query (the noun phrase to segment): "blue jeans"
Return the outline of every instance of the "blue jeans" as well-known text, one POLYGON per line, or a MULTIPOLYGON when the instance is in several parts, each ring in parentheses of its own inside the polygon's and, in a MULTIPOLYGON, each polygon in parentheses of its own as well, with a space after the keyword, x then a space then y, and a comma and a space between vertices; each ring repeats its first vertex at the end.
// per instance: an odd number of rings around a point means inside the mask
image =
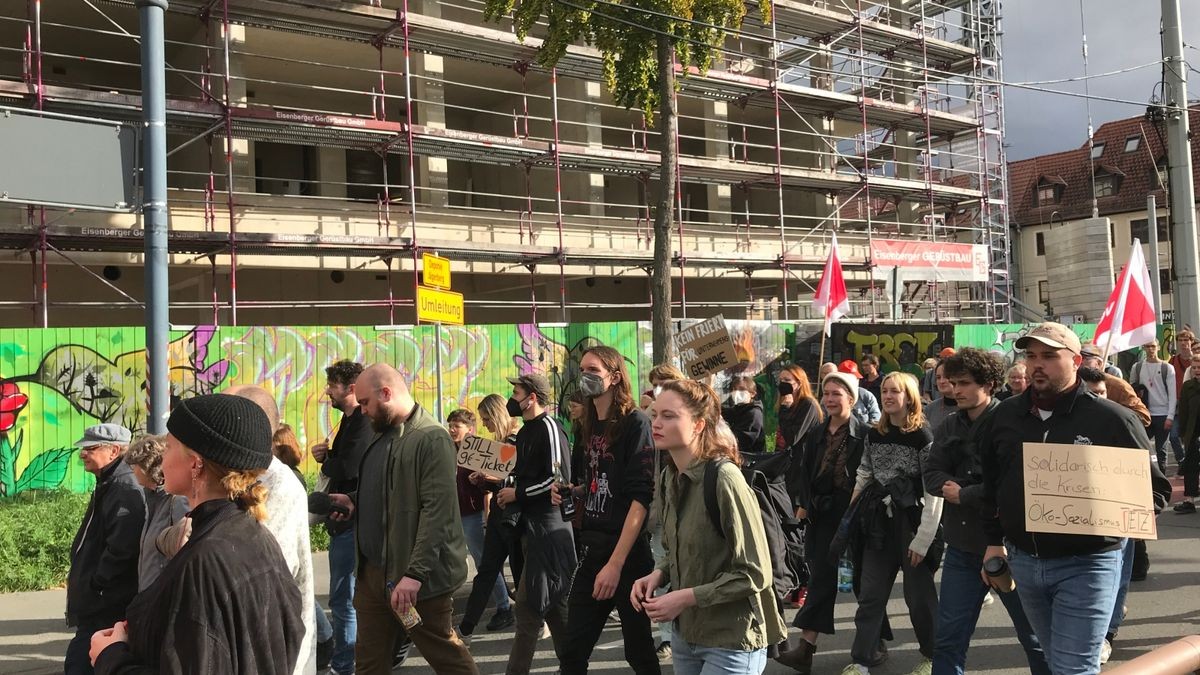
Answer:
MULTIPOLYGON (((484 527, 484 515, 481 511, 474 514, 462 516, 462 524, 468 550, 476 566, 476 570, 480 566, 484 547, 485 532, 484 527)), ((497 576, 493 593, 493 600, 498 610, 506 611, 510 609, 510 601, 507 588, 502 574, 497 576)))
POLYGON ((1169 432, 1165 427, 1166 415, 1151 416, 1151 423, 1147 430, 1147 434, 1152 442, 1152 446, 1160 468, 1165 474, 1166 468, 1166 461, 1167 455, 1164 446, 1168 439, 1169 432))
POLYGON ((1120 583, 1122 556, 1120 550, 1058 558, 1037 558, 1009 544, 1009 564, 1023 608, 1044 650, 1048 664, 1055 675, 1092 675, 1100 672, 1100 649, 1111 619, 1113 605, 1120 583))
POLYGON ((324 610, 319 601, 314 601, 315 614, 316 640, 319 644, 325 642, 333 637, 333 628, 324 610))
POLYGON ((739 675, 759 675, 764 671, 767 660, 766 648, 750 651, 705 647, 688 643, 676 633, 672 640, 672 663, 674 675, 716 675, 720 674, 739 675))
POLYGON ((1127 539, 1125 547, 1121 550, 1122 560, 1119 590, 1116 595, 1113 610, 1108 629, 1108 633, 1115 636, 1123 620, 1123 608, 1131 578, 1135 555, 1135 539, 1127 539))
MULTIPOLYGON (((965 671, 966 656, 988 588, 981 580, 982 556, 948 545, 943 559, 935 648, 932 663, 934 675, 962 675, 965 671)), ((1018 639, 1025 652, 1032 675, 1051 675, 1044 654, 1024 612, 1017 593, 997 593, 1010 616, 1018 639)))
POLYGON ((332 669, 338 673, 344 675, 355 671, 355 650, 357 627, 355 610, 353 605, 356 557, 354 527, 331 537, 328 553, 330 578, 329 595, 329 608, 331 612, 334 643, 334 649, 330 664, 332 669))

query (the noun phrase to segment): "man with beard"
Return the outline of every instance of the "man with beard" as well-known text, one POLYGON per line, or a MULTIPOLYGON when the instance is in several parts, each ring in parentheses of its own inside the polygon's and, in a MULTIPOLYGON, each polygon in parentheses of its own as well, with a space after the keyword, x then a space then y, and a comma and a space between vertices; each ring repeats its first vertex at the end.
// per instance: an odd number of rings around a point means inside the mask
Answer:
POLYGON ((356 672, 360 675, 381 675, 392 670, 393 645, 404 627, 399 617, 410 616, 414 607, 422 622, 408 629, 408 634, 435 673, 479 675, 473 657, 452 629, 453 595, 466 581, 466 544, 458 513, 455 448, 445 428, 414 400, 400 373, 390 365, 374 364, 362 372, 354 386, 359 404, 378 435, 366 450, 360 469, 357 493, 330 495, 330 499, 350 512, 338 518, 356 517, 357 579, 354 601, 357 614, 356 672))
MULTIPOLYGON (((1112 536, 1029 532, 1026 528, 1023 449, 1025 443, 1076 444, 1151 449, 1144 428, 1131 411, 1091 394, 1077 374, 1082 361, 1080 340, 1072 330, 1058 323, 1044 322, 1016 342, 1017 349, 1023 350, 1031 384, 1024 393, 1004 401, 982 423, 977 434, 985 503, 996 505, 995 515, 984 516, 982 525, 988 544, 982 559, 1006 556, 1022 605, 1044 651, 1047 664, 1053 673, 1099 673, 1102 647, 1119 584, 1124 539, 1112 536)), ((992 585, 991 578, 981 569, 981 579, 992 585)))

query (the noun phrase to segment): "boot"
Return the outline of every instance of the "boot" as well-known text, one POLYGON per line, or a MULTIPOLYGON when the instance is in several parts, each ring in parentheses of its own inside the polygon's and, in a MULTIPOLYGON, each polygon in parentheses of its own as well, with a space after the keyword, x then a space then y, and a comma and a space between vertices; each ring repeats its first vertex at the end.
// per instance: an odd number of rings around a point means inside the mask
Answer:
POLYGON ((813 657, 817 649, 815 645, 800 637, 798 646, 780 654, 775 660, 779 663, 795 670, 801 675, 811 675, 813 657))

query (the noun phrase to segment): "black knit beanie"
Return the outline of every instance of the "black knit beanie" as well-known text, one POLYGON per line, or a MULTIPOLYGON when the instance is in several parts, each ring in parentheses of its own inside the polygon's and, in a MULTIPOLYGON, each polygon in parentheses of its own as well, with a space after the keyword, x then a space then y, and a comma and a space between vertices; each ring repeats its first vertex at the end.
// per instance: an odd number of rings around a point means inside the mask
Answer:
POLYGON ((245 398, 224 394, 210 394, 183 400, 171 413, 166 428, 178 440, 201 456, 231 470, 241 471, 268 468, 272 459, 272 435, 267 415, 258 405, 245 398))

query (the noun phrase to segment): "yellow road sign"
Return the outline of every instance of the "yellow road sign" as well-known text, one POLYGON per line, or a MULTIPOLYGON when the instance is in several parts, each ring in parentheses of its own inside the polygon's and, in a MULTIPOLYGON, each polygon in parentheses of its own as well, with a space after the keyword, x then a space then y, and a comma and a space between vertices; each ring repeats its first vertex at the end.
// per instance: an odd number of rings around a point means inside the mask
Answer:
POLYGON ((451 268, 449 259, 428 253, 422 253, 423 269, 423 281, 425 285, 445 289, 451 288, 451 268))
POLYGON ((417 316, 419 322, 439 322, 449 324, 460 325, 464 324, 464 309, 463 294, 455 292, 441 290, 419 285, 416 292, 417 316))

